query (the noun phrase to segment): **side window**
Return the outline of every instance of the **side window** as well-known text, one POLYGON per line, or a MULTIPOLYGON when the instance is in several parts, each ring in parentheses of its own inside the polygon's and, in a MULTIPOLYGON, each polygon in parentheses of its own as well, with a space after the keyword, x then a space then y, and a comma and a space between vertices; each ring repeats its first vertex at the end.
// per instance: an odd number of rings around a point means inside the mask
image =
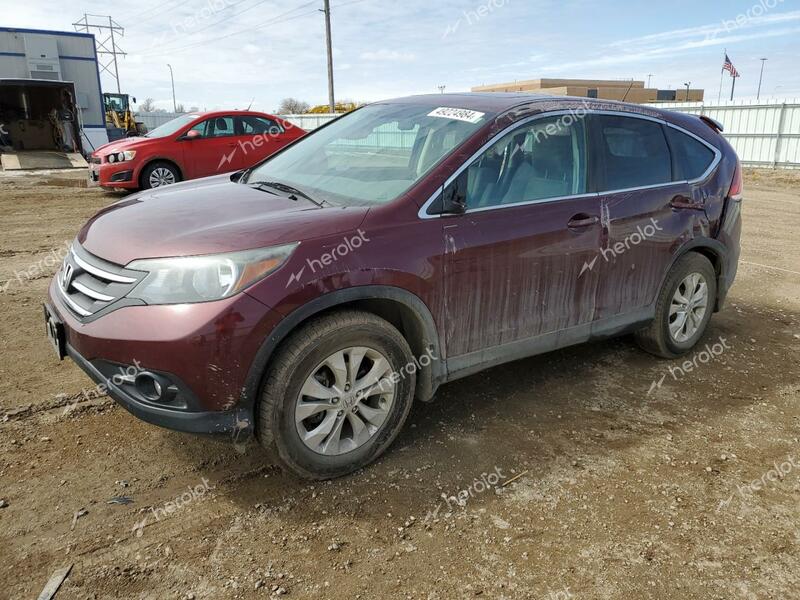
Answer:
POLYGON ((277 135, 284 132, 284 128, 276 121, 259 117, 249 116, 236 117, 240 122, 240 127, 241 135, 277 135))
POLYGON ((592 117, 596 120, 599 139, 597 140, 601 155, 600 159, 605 179, 602 191, 620 190, 672 182, 671 156, 664 133, 660 123, 632 117, 601 115, 592 117))
POLYGON ((573 115, 560 115, 536 120, 505 135, 481 155, 467 170, 467 209, 473 209, 582 194, 586 192, 586 144, 584 123, 573 115))
POLYGON ((704 174, 715 158, 714 152, 704 144, 690 136, 683 133, 671 127, 667 127, 666 130, 677 168, 676 179, 681 180, 694 180, 704 174))
POLYGON ((193 126, 189 131, 198 131, 203 138, 208 137, 208 133, 211 125, 212 119, 201 121, 193 126))
POLYGON ((230 116, 225 116, 223 117, 217 117, 209 120, 210 127, 208 129, 206 133, 206 137, 220 137, 231 136, 235 134, 234 125, 234 118, 230 116))

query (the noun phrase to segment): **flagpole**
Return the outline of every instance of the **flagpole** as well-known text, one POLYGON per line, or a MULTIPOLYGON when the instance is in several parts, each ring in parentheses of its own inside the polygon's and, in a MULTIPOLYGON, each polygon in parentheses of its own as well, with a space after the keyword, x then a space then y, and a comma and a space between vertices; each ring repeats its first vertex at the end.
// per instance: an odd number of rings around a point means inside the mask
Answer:
MULTIPOLYGON (((718 97, 718 104, 721 103, 721 95, 723 83, 724 71, 724 65, 721 70, 720 81, 718 97)), ((724 57, 727 57, 727 52, 725 48, 724 51, 724 57)))

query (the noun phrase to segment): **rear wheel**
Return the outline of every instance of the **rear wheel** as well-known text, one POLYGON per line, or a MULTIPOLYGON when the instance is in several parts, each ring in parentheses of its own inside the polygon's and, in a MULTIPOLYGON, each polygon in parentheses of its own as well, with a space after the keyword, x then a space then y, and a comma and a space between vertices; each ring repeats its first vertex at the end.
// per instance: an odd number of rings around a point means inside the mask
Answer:
POLYGON ((267 375, 258 412, 258 435, 262 444, 275 451, 285 466, 300 476, 315 479, 326 479, 347 474, 373 461, 390 445, 400 430, 411 408, 416 376, 406 365, 413 365, 411 351, 403 336, 388 322, 370 313, 355 311, 347 311, 322 317, 305 325, 288 339, 274 360, 267 375))
POLYGON ((655 318, 649 327, 637 332, 636 337, 640 346, 647 351, 660 357, 673 358, 681 355, 691 350, 702 337, 709 323, 716 301, 717 286, 715 269, 706 257, 696 252, 689 252, 680 258, 671 269, 657 299, 655 318))
POLYGON ((141 178, 141 185, 142 189, 148 189, 160 187, 173 184, 181 181, 180 171, 173 165, 166 162, 156 162, 147 166, 142 173, 141 178))

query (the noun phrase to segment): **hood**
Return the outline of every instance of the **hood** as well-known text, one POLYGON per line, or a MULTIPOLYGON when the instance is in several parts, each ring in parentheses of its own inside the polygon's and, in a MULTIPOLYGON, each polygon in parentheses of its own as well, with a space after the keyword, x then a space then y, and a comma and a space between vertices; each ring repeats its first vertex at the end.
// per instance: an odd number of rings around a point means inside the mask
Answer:
POLYGON ((159 138, 148 138, 139 136, 120 139, 97 147, 92 154, 94 156, 104 156, 110 153, 133 149, 156 142, 159 138))
POLYGON ((195 255, 239 251, 311 239, 350 231, 358 228, 368 212, 368 207, 319 207, 306 199, 293 200, 232 182, 226 174, 141 192, 114 204, 96 214, 79 232, 78 241, 90 253, 119 265, 125 265, 136 259, 195 255))

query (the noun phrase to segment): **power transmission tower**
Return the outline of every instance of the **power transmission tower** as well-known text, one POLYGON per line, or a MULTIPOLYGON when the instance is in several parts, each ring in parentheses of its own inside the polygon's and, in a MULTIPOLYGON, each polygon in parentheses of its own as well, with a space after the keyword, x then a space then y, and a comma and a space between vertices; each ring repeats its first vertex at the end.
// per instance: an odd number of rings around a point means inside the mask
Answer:
POLYGON ((125 52, 117 45, 116 36, 124 37, 124 29, 109 16, 89 14, 85 13, 82 19, 73 24, 76 32, 95 33, 96 53, 105 56, 102 60, 98 55, 98 62, 101 72, 106 72, 113 76, 116 82, 117 93, 121 93, 118 69, 117 56, 127 56, 125 52))

